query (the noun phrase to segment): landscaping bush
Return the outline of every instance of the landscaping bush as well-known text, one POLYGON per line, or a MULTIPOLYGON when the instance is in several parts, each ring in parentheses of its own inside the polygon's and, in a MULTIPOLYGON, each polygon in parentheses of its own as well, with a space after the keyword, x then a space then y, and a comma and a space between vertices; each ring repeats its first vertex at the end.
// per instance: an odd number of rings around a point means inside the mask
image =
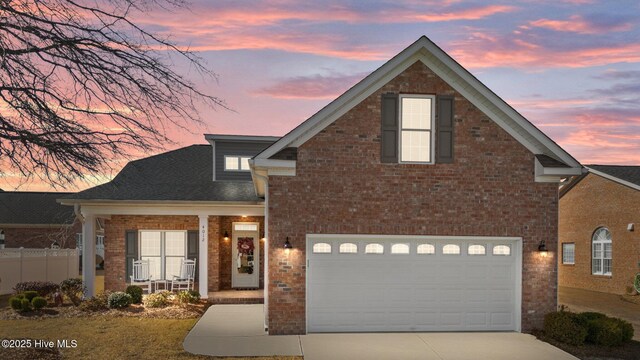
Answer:
POLYGON ((21 311, 22 309, 22 300, 25 298, 22 296, 14 296, 9 299, 9 303, 11 308, 16 311, 21 311))
POLYGON ((78 306, 81 302, 82 297, 86 289, 83 285, 81 279, 73 278, 62 281, 60 285, 60 289, 64 295, 68 297, 74 306, 78 306))
POLYGON ((47 301, 44 297, 36 296, 31 300, 31 304, 35 310, 39 310, 43 308, 47 305, 47 301))
POLYGON ((108 297, 108 307, 114 309, 126 308, 130 305, 132 301, 132 296, 124 292, 113 292, 108 297))
POLYGON ((630 341, 633 336, 633 329, 630 323, 617 318, 604 317, 589 321, 587 341, 596 345, 613 346, 619 346, 625 342, 630 341))
POLYGON ((197 303, 200 299, 200 293, 194 290, 188 290, 190 291, 183 290, 185 291, 180 291, 176 296, 177 299, 180 304, 192 304, 197 303))
POLYGON ((544 328, 545 334, 551 338, 561 342, 573 345, 580 345, 584 343, 587 336, 587 328, 577 314, 564 311, 559 311, 547 314, 544 319, 544 328))
POLYGON ((22 293, 28 291, 36 291, 40 297, 46 297, 54 293, 59 289, 59 285, 51 282, 45 281, 30 281, 28 282, 20 282, 13 288, 16 293, 22 293))
POLYGON ((25 291, 23 294, 25 298, 29 300, 29 301, 33 301, 31 300, 39 295, 38 294, 36 291, 25 291))
POLYGON ((145 307, 154 308, 166 307, 169 303, 168 296, 169 298, 169 292, 161 292, 159 293, 153 293, 146 296, 143 301, 145 307))
POLYGON ((21 307, 20 311, 25 312, 27 312, 31 310, 31 303, 28 299, 24 298, 23 298, 19 301, 21 301, 21 307))
POLYGON ((108 298, 111 293, 107 291, 98 294, 93 297, 82 302, 79 307, 83 311, 100 311, 105 310, 109 308, 108 303, 108 298))
POLYGON ((142 302, 143 289, 140 287, 135 285, 131 285, 126 288, 126 293, 130 295, 132 299, 132 303, 137 304, 143 303, 142 302))

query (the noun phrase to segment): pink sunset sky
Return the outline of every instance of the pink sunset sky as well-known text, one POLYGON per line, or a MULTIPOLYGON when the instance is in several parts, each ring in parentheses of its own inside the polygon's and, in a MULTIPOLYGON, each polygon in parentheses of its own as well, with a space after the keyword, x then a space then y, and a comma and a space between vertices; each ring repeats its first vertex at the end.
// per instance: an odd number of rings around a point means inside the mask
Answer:
MULTIPOLYGON (((177 131, 171 136, 176 143, 164 150, 205 142, 203 133, 262 135, 283 135, 306 119, 421 36, 427 36, 583 164, 640 164, 640 3, 633 1, 560 0, 488 1, 359 1, 337 2, 315 1, 304 4, 300 1, 201 1, 192 1, 189 9, 156 10, 136 16, 137 22, 148 30, 170 37, 180 45, 198 51, 219 78, 205 83, 190 72, 185 63, 176 60, 175 66, 208 92, 223 99, 232 110, 201 110, 207 126, 193 128, 191 132, 177 131)), ((22 184, 19 178, 6 173, 0 184, 6 190, 53 190, 48 184, 38 180, 22 184)), ((77 183, 66 189, 72 191, 84 189, 109 180, 115 173, 94 175, 90 181, 77 183)), ((126 162, 122 159, 114 159, 115 172, 126 162)))

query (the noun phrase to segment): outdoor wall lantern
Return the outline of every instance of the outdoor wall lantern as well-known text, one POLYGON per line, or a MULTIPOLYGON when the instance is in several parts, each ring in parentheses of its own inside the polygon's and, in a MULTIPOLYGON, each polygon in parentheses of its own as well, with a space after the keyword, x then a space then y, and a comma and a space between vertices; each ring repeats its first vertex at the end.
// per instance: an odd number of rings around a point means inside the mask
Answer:
POLYGON ((538 246, 538 250, 543 257, 546 257, 548 252, 548 250, 547 248, 544 240, 541 240, 539 245, 538 246))
POLYGON ((225 230, 223 239, 226 241, 230 240, 229 239, 229 235, 227 231, 226 232, 225 230))
POLYGON ((293 247, 289 240, 289 237, 286 237, 286 240, 284 244, 284 248, 285 250, 289 250, 293 248, 293 247))

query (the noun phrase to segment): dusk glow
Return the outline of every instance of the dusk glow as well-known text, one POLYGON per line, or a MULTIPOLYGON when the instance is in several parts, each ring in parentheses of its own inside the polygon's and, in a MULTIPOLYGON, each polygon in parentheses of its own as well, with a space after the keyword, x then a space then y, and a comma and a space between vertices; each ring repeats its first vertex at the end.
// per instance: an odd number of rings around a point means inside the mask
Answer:
MULTIPOLYGON (((640 164, 640 7, 639 1, 556 0, 490 1, 395 1, 314 2, 302 5, 297 1, 192 1, 189 9, 154 10, 133 17, 139 24, 188 48, 198 50, 211 69, 219 75, 218 82, 204 83, 180 59, 173 59, 175 65, 208 92, 223 99, 232 110, 201 110, 206 126, 193 125, 190 131, 167 129, 169 135, 176 143, 164 150, 205 142, 203 133, 259 135, 284 135, 424 34, 583 164, 640 164)), ((92 181, 79 183, 65 190, 80 190, 109 180, 116 173, 95 175, 92 181)), ((0 188, 13 191, 21 182, 19 174, 7 174, 0 182, 0 188)), ((18 186, 19 190, 53 190, 40 180, 18 186)), ((127 160, 113 159, 113 167, 116 172, 127 160)))

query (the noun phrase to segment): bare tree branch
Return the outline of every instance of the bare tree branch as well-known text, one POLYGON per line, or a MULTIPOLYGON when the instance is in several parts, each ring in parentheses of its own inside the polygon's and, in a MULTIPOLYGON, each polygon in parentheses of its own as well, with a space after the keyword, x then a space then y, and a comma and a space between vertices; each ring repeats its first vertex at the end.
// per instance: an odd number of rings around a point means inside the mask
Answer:
POLYGON ((18 170, 25 178, 40 177, 55 186, 63 186, 74 180, 105 169, 113 158, 127 156, 133 152, 149 151, 171 142, 164 129, 168 127, 184 129, 203 123, 195 107, 200 103, 213 108, 226 106, 222 100, 197 88, 195 84, 176 72, 171 65, 171 53, 187 60, 200 76, 216 80, 216 76, 196 54, 144 29, 131 20, 131 13, 153 7, 169 8, 185 5, 181 0, 119 0, 101 1, 79 0, 0 0, 0 160, 0 164, 9 167, 0 169, 0 174, 18 170))

